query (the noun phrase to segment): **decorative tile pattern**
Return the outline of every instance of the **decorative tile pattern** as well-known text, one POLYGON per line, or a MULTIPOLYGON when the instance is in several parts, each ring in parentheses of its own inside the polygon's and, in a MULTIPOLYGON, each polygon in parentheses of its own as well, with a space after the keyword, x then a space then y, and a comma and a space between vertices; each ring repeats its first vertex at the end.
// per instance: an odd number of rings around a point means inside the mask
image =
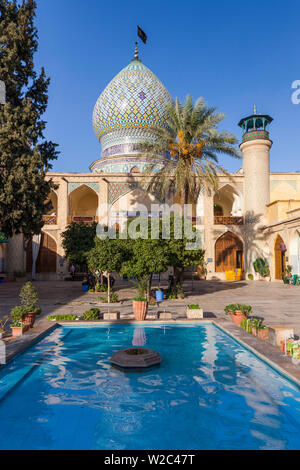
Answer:
POLYGON ((80 186, 85 185, 89 187, 94 190, 94 191, 99 192, 100 187, 98 182, 80 182, 76 183, 68 183, 68 194, 69 194, 80 186))
POLYGON ((145 173, 149 167, 151 165, 155 164, 155 167, 153 168, 153 172, 157 172, 163 165, 162 160, 157 160, 153 158, 144 158, 146 159, 124 157, 126 158, 113 158, 97 162, 92 168, 92 172, 97 173, 103 172, 104 173, 130 173, 133 168, 137 168, 142 172, 140 173, 145 173))
POLYGON ((110 204, 114 204, 119 198, 138 187, 138 183, 136 182, 113 182, 115 183, 110 183, 108 189, 108 203, 110 204))
MULTIPOLYGON (((144 65, 138 60, 134 60, 112 80, 100 96, 95 106, 93 114, 93 124, 95 132, 101 143, 103 152, 105 152, 109 147, 132 143, 148 141, 152 141, 156 139, 157 130, 166 126, 166 108, 168 104, 172 102, 172 98, 165 87, 155 75, 144 65), (120 135, 117 131, 124 130, 134 129, 138 132, 134 135, 126 132, 120 135), (105 139, 106 134, 111 134, 109 140, 105 139)), ((124 152, 132 153, 132 148, 129 146, 124 152)), ((111 152, 104 155, 113 155, 113 152, 111 152)))
MULTIPOLYGON (((134 190, 135 189, 139 188, 145 191, 145 187, 144 189, 138 182, 114 182, 109 184, 108 191, 108 202, 109 204, 113 204, 119 199, 126 194, 134 190)), ((153 193, 153 194, 159 202, 163 203, 164 201, 161 200, 156 193, 153 193)))

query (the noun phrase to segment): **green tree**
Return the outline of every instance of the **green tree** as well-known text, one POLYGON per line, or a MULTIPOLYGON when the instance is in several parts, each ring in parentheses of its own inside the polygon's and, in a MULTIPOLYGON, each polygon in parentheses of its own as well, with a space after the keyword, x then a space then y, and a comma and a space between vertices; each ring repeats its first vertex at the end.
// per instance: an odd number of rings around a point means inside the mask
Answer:
MULTIPOLYGON (((237 141, 236 137, 228 132, 220 132, 217 128, 220 122, 224 119, 225 115, 221 113, 216 113, 216 108, 209 108, 201 97, 193 104, 192 96, 188 95, 183 106, 177 98, 175 103, 167 107, 167 126, 161 133, 159 139, 155 145, 145 143, 145 147, 157 152, 167 152, 170 161, 155 173, 147 187, 148 191, 158 194, 163 198, 175 190, 182 206, 197 201, 202 185, 207 184, 216 189, 218 180, 218 173, 228 174, 224 167, 218 163, 218 155, 226 154, 240 159, 240 153, 236 147, 237 141)), ((153 172, 153 164, 148 170, 153 172)))
POLYGON ((123 240, 115 239, 116 240, 107 238, 103 240, 97 237, 95 239, 95 246, 89 252, 87 257, 89 269, 92 271, 96 271, 107 272, 108 286, 108 302, 110 302, 111 291, 110 288, 110 274, 114 272, 120 272, 124 262, 127 258, 126 245, 123 240))
MULTIPOLYGON (((153 273, 161 273, 167 271, 168 267, 172 265, 174 272, 174 282, 175 294, 177 291, 177 286, 182 282, 184 270, 187 267, 198 265, 204 266, 204 250, 200 247, 201 243, 201 238, 200 234, 192 225, 192 221, 183 217, 172 215, 165 217, 158 222, 156 239, 152 239, 151 219, 141 216, 132 220, 140 220, 140 232, 139 237, 135 240, 127 240, 126 248, 131 250, 131 255, 127 254, 128 260, 124 266, 122 272, 130 276, 137 277, 143 284, 147 279, 147 297, 149 298, 153 273), (163 235, 163 227, 169 227, 169 236, 163 235), (189 245, 192 241, 194 243, 193 250, 189 245)), ((128 222, 127 231, 128 231, 131 221, 128 222)))
POLYGON ((146 286, 147 299, 149 302, 151 287, 152 277, 154 273, 159 274, 168 270, 169 264, 169 251, 168 246, 165 240, 160 239, 156 240, 148 239, 139 239, 131 241, 131 255, 129 260, 125 264, 121 273, 138 278, 138 287, 141 287, 146 286))
POLYGON ((72 222, 61 235, 62 239, 62 245, 65 251, 66 258, 75 265, 80 266, 87 265, 87 256, 89 252, 95 245, 96 228, 97 224, 95 222, 92 224, 86 224, 83 222, 72 222))
POLYGON ((46 76, 43 67, 39 73, 34 68, 33 58, 38 46, 38 39, 37 30, 34 23, 36 4, 34 0, 25 0, 21 3, 15 0, 0 0, 0 79, 6 84, 6 105, 0 105, 0 221, 1 229, 7 236, 11 236, 15 233, 23 233, 28 240, 34 234, 40 233, 43 225, 42 216, 51 209, 51 203, 45 202, 51 190, 56 185, 50 180, 45 181, 45 176, 51 167, 51 161, 57 158, 56 144, 50 141, 45 140, 44 133, 46 123, 41 117, 46 110, 48 101, 48 89, 50 80, 46 76))

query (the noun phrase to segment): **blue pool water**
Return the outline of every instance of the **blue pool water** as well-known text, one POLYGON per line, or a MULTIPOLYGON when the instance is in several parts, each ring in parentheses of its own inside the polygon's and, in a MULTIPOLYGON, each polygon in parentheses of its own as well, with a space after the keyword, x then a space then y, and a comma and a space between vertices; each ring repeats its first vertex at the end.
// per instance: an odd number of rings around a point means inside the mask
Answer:
POLYGON ((286 379, 214 325, 208 323, 200 325, 152 325, 147 326, 117 325, 110 327, 59 327, 25 353, 19 356, 0 371, 0 449, 144 449, 148 450, 175 449, 300 449, 300 392, 298 387, 286 379), (142 345, 146 342, 147 346, 158 351, 163 359, 161 366, 144 372, 122 372, 111 368, 109 359, 116 350, 134 345, 142 345))

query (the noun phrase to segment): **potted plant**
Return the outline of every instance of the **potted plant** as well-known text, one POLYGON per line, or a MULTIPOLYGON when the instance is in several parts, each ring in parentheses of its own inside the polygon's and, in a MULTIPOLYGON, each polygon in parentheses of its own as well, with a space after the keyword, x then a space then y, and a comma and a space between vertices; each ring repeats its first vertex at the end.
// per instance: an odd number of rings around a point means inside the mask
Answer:
POLYGON ((10 326, 12 330, 12 335, 13 337, 17 337, 21 336, 24 332, 28 330, 30 326, 28 325, 23 326, 23 321, 24 313, 27 309, 22 306, 16 306, 11 310, 10 314, 11 320, 11 324, 10 326))
POLYGON ((232 322, 238 326, 240 326, 241 322, 245 319, 247 319, 252 310, 252 307, 247 305, 241 304, 231 304, 227 306, 226 306, 224 310, 226 315, 229 314, 231 317, 232 322))
POLYGON ((203 309, 200 308, 198 304, 190 304, 186 309, 186 314, 188 319, 202 319, 203 317, 203 309))
POLYGON ((137 280, 136 286, 137 284, 138 293, 137 297, 133 298, 133 311, 135 318, 137 321, 141 321, 145 320, 147 314, 148 308, 148 304, 146 296, 147 285, 147 281, 143 279, 138 281, 137 280))
POLYGON ((263 324, 263 320, 258 318, 252 318, 251 320, 252 334, 263 340, 268 341, 269 339, 269 329, 263 324))
POLYGON ((37 291, 31 282, 27 282, 22 288, 19 295, 23 309, 23 316, 22 321, 25 325, 29 325, 32 328, 35 322, 36 315, 41 313, 41 308, 37 307, 38 297, 37 291))
POLYGON ((5 333, 5 326, 9 319, 9 316, 7 315, 5 315, 1 321, 0 319, 0 339, 2 339, 2 338, 5 333))

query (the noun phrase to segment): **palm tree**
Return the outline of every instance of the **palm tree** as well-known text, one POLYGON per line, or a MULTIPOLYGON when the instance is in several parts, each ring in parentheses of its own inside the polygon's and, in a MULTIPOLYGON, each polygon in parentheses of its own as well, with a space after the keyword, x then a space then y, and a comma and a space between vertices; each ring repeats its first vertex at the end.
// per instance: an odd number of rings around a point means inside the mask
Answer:
MULTIPOLYGON (((201 97, 193 104, 192 96, 188 95, 183 106, 178 99, 167 108, 167 127, 161 132, 156 144, 144 144, 156 153, 165 153, 168 157, 167 163, 153 175, 147 187, 148 191, 158 194, 162 199, 173 191, 175 186, 177 196, 180 200, 182 207, 186 204, 197 201, 201 189, 205 183, 216 190, 218 181, 218 173, 229 175, 226 170, 218 163, 218 155, 226 154, 236 158, 240 158, 240 151, 234 146, 238 143, 236 137, 228 132, 219 132, 216 127, 226 116, 222 113, 216 113, 216 108, 209 108, 201 97)), ((152 165, 148 171, 152 173, 156 165, 152 165)))

